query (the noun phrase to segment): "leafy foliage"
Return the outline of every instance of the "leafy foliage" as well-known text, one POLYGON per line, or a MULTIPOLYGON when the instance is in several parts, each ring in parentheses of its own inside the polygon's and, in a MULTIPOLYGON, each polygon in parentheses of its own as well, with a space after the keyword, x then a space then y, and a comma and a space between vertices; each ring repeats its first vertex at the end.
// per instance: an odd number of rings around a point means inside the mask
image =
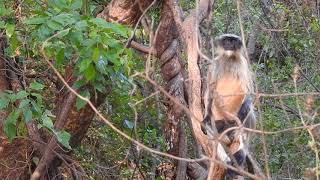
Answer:
MULTIPOLYGON (((66 75, 68 67, 73 66, 73 76, 80 77, 74 84, 75 88, 81 89, 81 94, 89 98, 92 96, 89 92, 95 92, 106 93, 106 86, 110 84, 110 77, 115 74, 119 75, 128 74, 131 68, 129 62, 132 58, 132 52, 123 46, 130 33, 127 27, 121 25, 107 22, 101 19, 95 18, 84 12, 88 5, 81 0, 62 1, 58 0, 50 0, 44 4, 37 1, 26 1, 23 8, 22 21, 16 23, 11 8, 11 1, 1 4, 0 9, 0 15, 4 18, 8 19, 6 22, 0 21, 1 28, 5 29, 7 39, 9 46, 6 50, 7 55, 18 58, 29 67, 32 63, 36 63, 32 70, 43 71, 47 65, 42 61, 43 55, 40 50, 44 42, 48 42, 45 47, 45 52, 47 57, 53 60, 55 67, 64 75, 66 75), (89 87, 95 88, 89 91, 89 87), (28 60, 32 58, 32 62, 28 60)), ((0 106, 2 109, 11 110, 11 112, 7 117, 4 126, 4 130, 10 140, 11 140, 17 135, 16 128, 19 118, 23 119, 25 123, 33 120, 38 122, 38 127, 48 129, 57 136, 58 141, 67 148, 71 148, 68 143, 70 136, 66 131, 56 131, 53 126, 55 117, 52 112, 52 104, 45 103, 48 99, 44 97, 50 93, 40 78, 38 82, 33 82, 23 90, 15 93, 11 92, 4 93, 1 97, 0 106), (14 106, 18 101, 19 107, 14 106)), ((84 107, 86 102, 77 98, 76 106, 78 110, 84 107)))

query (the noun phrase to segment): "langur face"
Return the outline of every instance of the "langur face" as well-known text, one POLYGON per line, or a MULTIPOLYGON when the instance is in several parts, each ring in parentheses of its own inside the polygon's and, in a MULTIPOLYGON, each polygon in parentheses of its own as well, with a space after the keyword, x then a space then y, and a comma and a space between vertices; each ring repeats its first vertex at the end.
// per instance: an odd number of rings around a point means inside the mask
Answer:
POLYGON ((242 42, 240 37, 232 34, 225 34, 221 36, 220 36, 217 41, 218 49, 218 54, 219 54, 226 57, 231 60, 235 60, 239 58, 241 47, 242 49, 242 42))

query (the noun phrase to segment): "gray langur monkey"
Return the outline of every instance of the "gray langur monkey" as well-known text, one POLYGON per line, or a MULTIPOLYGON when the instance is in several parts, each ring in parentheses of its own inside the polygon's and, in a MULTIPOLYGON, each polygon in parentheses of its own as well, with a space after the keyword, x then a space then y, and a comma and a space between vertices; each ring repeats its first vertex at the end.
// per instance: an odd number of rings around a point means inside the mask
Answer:
MULTIPOLYGON (((244 127, 254 129, 256 125, 256 118, 253 109, 252 101, 250 95, 253 91, 253 86, 252 73, 249 66, 248 61, 244 56, 243 43, 240 37, 232 34, 224 34, 217 39, 216 56, 213 62, 211 70, 209 70, 208 85, 205 95, 205 117, 202 123, 203 131, 206 135, 208 130, 218 131, 216 133, 221 133, 231 127, 238 126, 240 120, 244 127), (213 122, 216 128, 213 129, 213 122)), ((250 137, 250 132, 236 129, 226 133, 231 143, 226 145, 229 149, 239 167, 243 167, 246 160, 247 166, 249 171, 253 172, 252 164, 247 156, 250 137)), ((218 157, 226 163, 230 163, 232 161, 226 155, 225 151, 218 145, 218 157)), ((227 169, 227 176, 233 176, 237 175, 234 171, 227 169)))

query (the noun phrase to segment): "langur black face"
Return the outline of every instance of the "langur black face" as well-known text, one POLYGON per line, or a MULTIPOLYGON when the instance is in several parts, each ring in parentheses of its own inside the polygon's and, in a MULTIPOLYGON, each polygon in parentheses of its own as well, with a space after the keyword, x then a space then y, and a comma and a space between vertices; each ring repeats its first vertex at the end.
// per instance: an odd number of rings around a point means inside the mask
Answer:
POLYGON ((242 42, 240 37, 235 35, 229 34, 225 34, 221 36, 220 36, 218 40, 218 46, 222 47, 224 50, 229 51, 236 51, 241 49, 242 47, 242 42))
POLYGON ((242 46, 243 46, 241 38, 239 36, 231 34, 223 34, 225 35, 221 35, 217 40, 218 51, 218 55, 226 56, 228 58, 234 59, 238 59, 239 55, 240 55, 242 46))

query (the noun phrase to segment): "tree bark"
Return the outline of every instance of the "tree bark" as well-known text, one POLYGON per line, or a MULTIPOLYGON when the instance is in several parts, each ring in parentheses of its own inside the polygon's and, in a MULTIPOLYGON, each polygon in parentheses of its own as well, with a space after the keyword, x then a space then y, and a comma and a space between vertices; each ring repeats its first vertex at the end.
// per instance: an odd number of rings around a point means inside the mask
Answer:
POLYGON ((145 9, 151 4, 152 0, 112 0, 104 9, 104 10, 96 16, 99 18, 101 18, 106 20, 107 21, 111 22, 115 22, 128 25, 130 26, 134 26, 145 9))
MULTIPOLYGON (((203 133, 201 129, 201 122, 203 119, 202 105, 201 98, 202 97, 201 93, 202 89, 201 84, 201 75, 200 70, 198 65, 200 46, 199 48, 198 31, 199 31, 198 27, 201 22, 207 17, 212 5, 213 5, 213 1, 207 0, 200 0, 197 5, 196 9, 193 10, 188 17, 187 17, 182 22, 182 14, 179 10, 177 1, 173 0, 170 0, 170 5, 173 12, 175 21, 179 28, 180 35, 183 40, 186 47, 188 66, 188 81, 189 85, 188 102, 189 108, 191 115, 191 121, 193 128, 194 133, 198 142, 200 143, 206 154, 208 156, 214 159, 216 158, 216 151, 215 147, 216 143, 215 141, 209 141, 208 136, 203 133)), ((208 179, 223 179, 224 177, 225 171, 223 166, 210 162, 208 179)))
MULTIPOLYGON (((160 24, 158 28, 158 32, 155 38, 154 45, 155 53, 158 57, 162 76, 165 81, 165 88, 171 95, 179 99, 180 103, 186 105, 184 90, 184 64, 180 57, 179 51, 181 50, 178 40, 178 36, 172 12, 167 1, 163 1, 160 24)), ((136 24, 144 9, 150 5, 152 1, 148 0, 143 1, 127 0, 114 0, 97 16, 112 22, 117 22, 133 26, 136 24)), ((187 154, 179 149, 180 138, 185 138, 181 135, 179 127, 181 123, 179 123, 182 113, 181 108, 168 100, 167 109, 168 109, 167 118, 164 127, 165 138, 169 153, 183 157, 187 154)), ((178 162, 179 176, 178 179, 184 179, 186 175, 186 162, 178 162)), ((185 148, 182 144, 181 147, 185 148)), ((180 142, 184 143, 185 141, 180 142)))
MULTIPOLYGON (((165 82, 165 89, 183 105, 187 105, 184 92, 185 92, 184 82, 185 78, 185 72, 184 68, 185 64, 181 59, 180 55, 181 47, 179 43, 177 29, 173 18, 173 14, 170 8, 169 1, 164 1, 162 9, 161 14, 160 24, 158 28, 158 32, 155 38, 155 49, 159 58, 159 63, 161 70, 161 74, 165 82)), ((164 129, 165 139, 168 150, 168 152, 174 155, 181 157, 186 157, 186 143, 183 130, 180 126, 184 123, 181 121, 183 113, 182 109, 176 104, 168 99, 167 110, 168 108, 167 118, 165 122, 164 129)), ((176 179, 185 179, 186 175, 187 163, 183 161, 178 161, 177 166, 176 179)))

